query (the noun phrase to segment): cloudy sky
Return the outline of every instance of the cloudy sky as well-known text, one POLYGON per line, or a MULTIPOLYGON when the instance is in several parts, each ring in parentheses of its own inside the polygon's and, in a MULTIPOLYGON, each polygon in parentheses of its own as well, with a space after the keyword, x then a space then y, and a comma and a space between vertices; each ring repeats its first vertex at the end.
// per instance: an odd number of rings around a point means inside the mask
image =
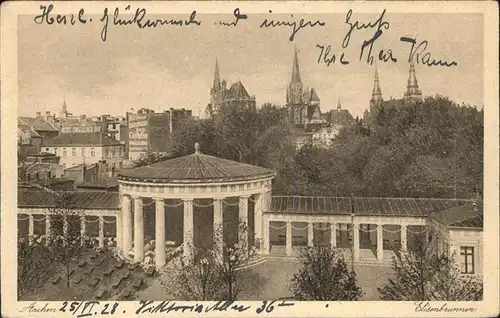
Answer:
MULTIPOLYGON (((355 31, 346 50, 342 48, 342 41, 349 27, 344 23, 345 13, 317 15, 301 15, 300 18, 325 21, 325 27, 305 28, 298 32, 293 42, 288 41, 292 30, 287 27, 260 29, 260 25, 265 17, 290 21, 300 19, 289 15, 249 15, 247 21, 240 21, 237 27, 223 27, 215 25, 215 21, 232 19, 231 15, 198 15, 201 26, 178 27, 164 26, 154 29, 139 29, 133 26, 109 26, 107 42, 103 42, 100 37, 102 26, 98 16, 93 16, 93 22, 85 25, 67 26, 36 25, 28 14, 19 19, 18 46, 19 115, 34 116, 37 111, 59 112, 65 97, 70 113, 96 115, 103 114, 122 115, 132 108, 146 107, 159 111, 172 107, 192 109, 194 114, 202 113, 209 100, 209 92, 213 79, 215 58, 219 60, 221 77, 231 83, 240 79, 250 94, 256 96, 258 106, 266 102, 284 104, 287 85, 291 76, 294 45, 298 48, 302 82, 306 86, 315 88, 321 100, 321 108, 323 112, 336 107, 338 100, 355 115, 362 115, 371 95, 374 67, 359 59, 360 45, 374 34, 374 30, 355 31), (331 45, 331 53, 344 54, 351 64, 344 66, 337 63, 328 66, 317 62, 320 51, 315 45, 331 45)), ((408 57, 411 45, 399 41, 400 36, 414 37, 419 41, 428 40, 427 50, 437 59, 457 61, 458 66, 447 68, 416 65, 417 78, 424 95, 442 94, 460 102, 483 107, 483 41, 482 16, 466 14, 393 14, 387 12, 384 19, 391 25, 375 43, 373 53, 376 57, 380 49, 392 49, 398 63, 378 63, 382 92, 385 99, 402 97, 408 76, 408 57)), ((354 12, 352 19, 363 21, 375 20, 379 14, 363 15, 354 12)), ((156 18, 182 18, 190 15, 175 14, 150 16, 156 18)))

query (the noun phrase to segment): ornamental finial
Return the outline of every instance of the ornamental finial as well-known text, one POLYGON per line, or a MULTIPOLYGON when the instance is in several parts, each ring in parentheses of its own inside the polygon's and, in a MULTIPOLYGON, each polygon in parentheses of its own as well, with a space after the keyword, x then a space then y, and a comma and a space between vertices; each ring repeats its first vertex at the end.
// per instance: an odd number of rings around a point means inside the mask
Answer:
POLYGON ((200 153, 200 147, 198 142, 196 142, 194 147, 195 149, 195 153, 198 154, 200 153))

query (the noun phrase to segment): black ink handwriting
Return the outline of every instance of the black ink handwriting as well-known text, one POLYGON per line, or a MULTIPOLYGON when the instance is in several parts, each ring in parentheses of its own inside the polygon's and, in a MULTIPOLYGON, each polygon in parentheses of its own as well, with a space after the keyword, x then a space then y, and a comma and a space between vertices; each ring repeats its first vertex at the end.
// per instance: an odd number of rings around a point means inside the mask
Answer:
POLYGON ((426 51, 429 42, 425 40, 419 43, 415 49, 415 44, 417 43, 416 39, 407 37, 400 37, 400 41, 412 44, 410 50, 408 58, 408 63, 415 58, 417 64, 421 63, 428 66, 443 66, 448 67, 457 66, 458 63, 455 61, 447 62, 449 61, 436 60, 432 57, 430 53, 426 51))
POLYGON ((219 24, 225 26, 236 26, 241 18, 242 20, 247 19, 247 14, 241 14, 239 8, 236 8, 233 13, 236 19, 235 21, 229 22, 219 21, 219 24))
MULTIPOLYGON (((337 54, 330 55, 331 47, 331 45, 325 46, 327 47, 320 45, 316 45, 316 47, 320 49, 320 53, 318 57, 317 63, 319 64, 324 63, 328 66, 336 62, 337 58, 337 54)), ((340 57, 339 61, 342 65, 346 65, 350 63, 349 61, 345 59, 345 55, 343 51, 340 57)))
POLYGON ((342 47, 345 48, 348 46, 353 30, 359 30, 377 27, 376 32, 382 32, 382 28, 387 30, 390 26, 389 22, 383 20, 384 16, 386 12, 386 8, 375 22, 361 23, 359 21, 351 22, 352 10, 351 8, 346 15, 345 23, 349 25, 349 30, 346 34, 342 43, 342 47))
POLYGON ((77 22, 81 24, 86 24, 87 20, 84 17, 84 10, 85 9, 81 8, 78 13, 78 20, 76 20, 74 14, 64 15, 59 14, 55 15, 55 19, 51 14, 52 10, 53 10, 55 5, 51 4, 48 6, 40 5, 40 9, 42 13, 34 18, 34 22, 38 24, 43 24, 44 22, 49 25, 55 24, 59 24, 68 25, 66 24, 75 25, 77 22))
MULTIPOLYGON (((326 23, 322 21, 318 20, 314 21, 314 22, 301 19, 297 25, 297 21, 282 21, 268 20, 267 18, 261 23, 260 28, 279 27, 283 26, 292 27, 293 29, 292 33, 289 38, 290 42, 294 40, 296 34, 303 28, 308 27, 306 26, 313 27, 318 27, 316 26, 322 27, 326 25, 326 23)), ((293 15, 290 16, 293 18, 293 15)))

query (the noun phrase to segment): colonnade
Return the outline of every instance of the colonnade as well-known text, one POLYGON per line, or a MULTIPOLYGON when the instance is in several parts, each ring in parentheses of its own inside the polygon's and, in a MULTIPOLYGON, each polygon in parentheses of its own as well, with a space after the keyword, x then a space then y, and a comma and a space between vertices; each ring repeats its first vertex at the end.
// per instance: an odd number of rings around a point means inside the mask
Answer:
MULTIPOLYGON (((121 213, 121 219, 117 228, 117 247, 125 256, 131 249, 133 236, 133 262, 142 262, 145 256, 144 249, 144 228, 143 205, 143 197, 139 196, 131 196, 124 194, 122 196, 121 213), (132 213, 132 203, 134 208, 132 213)), ((165 246, 165 198, 157 197, 153 197, 155 204, 155 264, 158 268, 166 264, 165 246)), ((183 256, 186 261, 192 260, 194 256, 193 245, 194 247, 194 231, 193 198, 178 198, 182 200, 183 212, 183 256)), ((224 197, 213 197, 213 228, 214 248, 222 253, 223 246, 223 235, 222 231, 223 223, 223 203, 224 197)), ((262 217, 265 202, 269 202, 270 198, 270 191, 259 193, 254 195, 254 238, 259 241, 262 237, 262 217)), ((248 202, 250 195, 242 195, 238 197, 239 199, 239 218, 240 222, 248 225, 248 202)), ((248 231, 239 231, 238 236, 238 242, 244 248, 248 248, 248 231)))
MULTIPOLYGON (((358 261, 360 257, 360 225, 364 223, 353 223, 348 231, 352 233, 352 252, 354 260, 358 261)), ((302 223, 302 221, 290 221, 277 221, 280 222, 284 222, 286 227, 285 236, 285 248, 287 256, 293 256, 293 249, 292 222, 298 222, 302 223)), ((377 224, 376 227, 377 237, 376 254, 377 260, 381 262, 384 258, 383 241, 383 224, 377 224)), ((264 239, 263 254, 270 254, 270 220, 265 219, 264 222, 264 239)), ((330 246, 337 247, 337 230, 342 223, 331 222, 329 223, 330 237, 330 246)), ((407 248, 407 224, 398 224, 400 227, 400 235, 401 249, 406 252, 407 248)), ((314 244, 314 222, 307 222, 307 245, 312 247, 314 244)), ((397 231, 388 231, 392 233, 397 231)), ((388 225, 396 225, 394 224, 385 224, 388 225)))

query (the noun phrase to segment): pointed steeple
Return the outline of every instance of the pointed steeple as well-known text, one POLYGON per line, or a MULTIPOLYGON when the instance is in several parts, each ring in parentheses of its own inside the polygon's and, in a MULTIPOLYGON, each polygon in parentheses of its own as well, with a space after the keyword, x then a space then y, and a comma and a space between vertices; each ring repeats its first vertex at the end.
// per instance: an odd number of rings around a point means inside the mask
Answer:
POLYGON ((378 71, 377 65, 375 65, 375 71, 374 84, 371 101, 373 103, 379 103, 383 101, 383 99, 380 87, 378 71))
POLYGON ((216 58, 215 65, 214 78, 212 91, 219 91, 221 88, 220 78, 219 71, 218 61, 216 58))
POLYGON ((294 59, 293 63, 292 78, 291 83, 293 84, 297 83, 301 83, 300 73, 298 59, 298 54, 296 46, 295 47, 294 59))
POLYGON ((340 100, 339 98, 337 106, 337 110, 341 110, 342 109, 340 100))
POLYGON ((422 100, 422 94, 419 88, 418 83, 416 76, 414 63, 413 58, 410 62, 409 77, 408 76, 407 88, 405 94, 404 93, 405 100, 409 101, 414 100, 422 100))
POLYGON ((65 98, 65 95, 63 98, 62 111, 65 112, 67 111, 67 106, 65 98))

